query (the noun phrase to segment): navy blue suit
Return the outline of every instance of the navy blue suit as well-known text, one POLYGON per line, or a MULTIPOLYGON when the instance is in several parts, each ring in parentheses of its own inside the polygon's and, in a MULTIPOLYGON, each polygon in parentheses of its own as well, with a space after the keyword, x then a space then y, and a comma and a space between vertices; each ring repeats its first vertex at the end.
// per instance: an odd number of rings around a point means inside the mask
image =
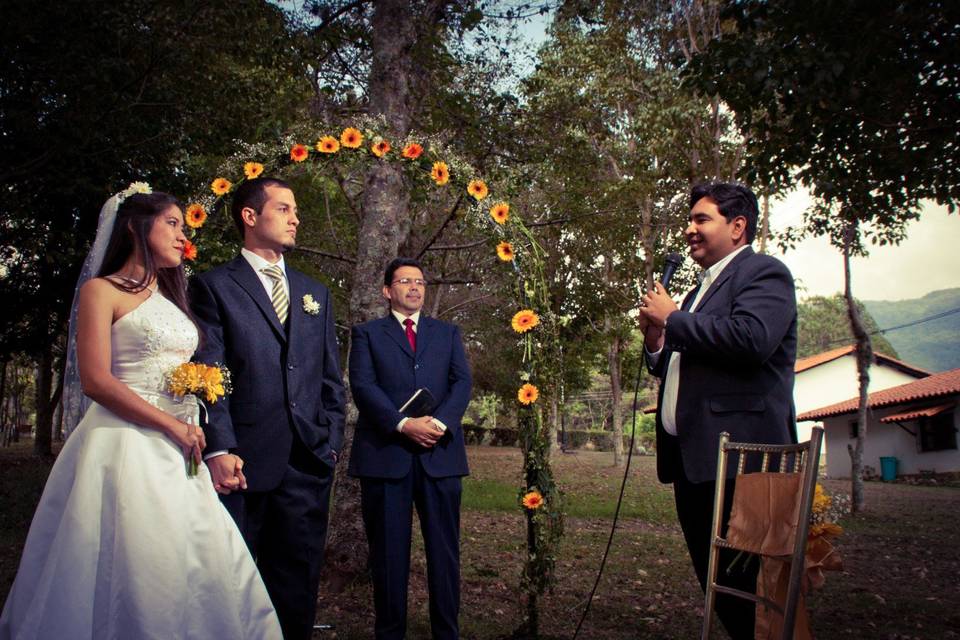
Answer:
POLYGON ((350 460, 349 473, 361 479, 363 517, 368 538, 377 617, 375 627, 377 639, 404 638, 413 504, 417 507, 426 550, 432 631, 434 639, 458 638, 459 586, 459 519, 461 479, 468 471, 461 420, 470 398, 471 377, 459 329, 454 325, 421 315, 414 351, 397 319, 392 315, 353 327, 349 368, 350 386, 359 414, 350 460), (398 409, 419 388, 427 388, 438 403, 431 415, 445 424, 448 432, 430 449, 421 447, 395 429, 403 416, 398 409))
MULTIPOLYGON (((696 289, 687 296, 680 309, 667 318, 664 348, 652 372, 665 380, 671 352, 680 351, 680 372, 676 411, 676 436, 667 433, 662 426, 663 390, 661 383, 656 424, 658 476, 661 482, 673 482, 679 519, 701 587, 705 587, 720 432, 730 432, 732 441, 777 444, 796 443, 793 389, 797 339, 797 316, 794 280, 785 265, 773 257, 757 254, 749 246, 733 258, 710 285, 693 312, 687 311, 696 297, 696 289)), ((717 612, 733 639, 753 638, 753 603, 720 595, 717 600, 717 612)), ((748 563, 749 571, 738 571, 720 581, 751 592, 755 589, 756 563, 748 563)), ((733 492, 732 483, 726 494, 723 520, 728 520, 733 492)), ((721 567, 727 567, 733 559, 733 555, 721 555, 721 567)), ((735 467, 728 469, 728 478, 735 476, 735 467)))
POLYGON ((322 284, 287 266, 290 300, 288 321, 282 325, 258 276, 243 256, 191 279, 190 303, 204 334, 195 359, 204 363, 223 362, 232 373, 233 393, 210 407, 204 427, 208 452, 227 450, 242 457, 249 489, 221 497, 254 554, 288 640, 310 637, 316 610, 316 598, 326 533, 334 459, 343 442, 345 402, 330 294, 322 284), (314 315, 304 309, 303 296, 309 294, 320 307, 314 315))

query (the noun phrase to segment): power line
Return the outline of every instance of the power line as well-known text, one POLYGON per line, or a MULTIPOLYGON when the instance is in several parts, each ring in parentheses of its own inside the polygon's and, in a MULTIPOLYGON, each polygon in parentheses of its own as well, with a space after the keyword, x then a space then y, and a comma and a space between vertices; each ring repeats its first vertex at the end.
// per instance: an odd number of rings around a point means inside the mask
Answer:
MULTIPOLYGON (((948 310, 923 318, 903 324, 868 332, 871 336, 914 326, 939 319, 960 312, 960 307, 948 310)), ((842 343, 846 344, 850 342, 850 336, 829 341, 828 345, 833 345, 842 343)))

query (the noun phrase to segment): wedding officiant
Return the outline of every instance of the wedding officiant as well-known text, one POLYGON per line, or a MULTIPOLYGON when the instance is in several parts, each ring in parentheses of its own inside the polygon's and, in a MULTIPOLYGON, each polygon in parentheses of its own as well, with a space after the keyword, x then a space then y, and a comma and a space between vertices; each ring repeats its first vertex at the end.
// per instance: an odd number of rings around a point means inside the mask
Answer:
POLYGON ((362 512, 369 545, 376 615, 374 636, 379 640, 403 639, 406 633, 407 601, 413 505, 417 508, 426 552, 431 629, 434 640, 458 639, 459 590, 460 584, 459 549, 461 478, 469 473, 461 421, 469 400, 472 380, 458 326, 421 314, 427 286, 421 265, 414 259, 396 258, 386 267, 382 292, 390 307, 386 316, 353 327, 349 369, 350 386, 359 414, 349 465, 349 474, 360 478, 362 512), (418 394, 404 412, 401 407, 418 394))
MULTIPOLYGON (((779 444, 796 443, 793 387, 797 340, 797 315, 794 281, 786 265, 773 257, 755 253, 751 246, 757 227, 758 211, 756 195, 740 184, 716 182, 694 186, 691 194, 689 223, 684 232, 692 259, 704 270, 701 284, 687 295, 679 308, 659 283, 644 296, 639 322, 644 333, 647 362, 651 372, 661 378, 656 419, 658 479, 673 484, 678 517, 701 588, 706 588, 719 436, 727 431, 735 442, 779 444)), ((753 639, 754 603, 720 594, 717 599, 716 612, 734 640, 753 639)), ((720 582, 748 592, 755 592, 757 563, 739 563, 729 575, 722 569, 720 582)), ((723 516, 724 524, 729 519, 734 483, 728 482, 723 516)), ((728 568, 734 556, 721 554, 721 567, 728 568)))

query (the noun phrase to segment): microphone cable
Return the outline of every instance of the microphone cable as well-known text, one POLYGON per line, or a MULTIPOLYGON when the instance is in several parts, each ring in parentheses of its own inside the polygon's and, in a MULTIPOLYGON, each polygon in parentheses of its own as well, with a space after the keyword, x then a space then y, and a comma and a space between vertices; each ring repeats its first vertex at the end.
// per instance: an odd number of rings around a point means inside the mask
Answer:
POLYGON ((593 587, 587 599, 585 608, 574 633, 572 640, 576 640, 583 624, 588 614, 604 570, 612 544, 622 505, 634 450, 637 427, 637 408, 640 382, 642 377, 643 367, 643 360, 638 371, 633 400, 633 417, 629 451, 611 528, 606 546, 593 587))

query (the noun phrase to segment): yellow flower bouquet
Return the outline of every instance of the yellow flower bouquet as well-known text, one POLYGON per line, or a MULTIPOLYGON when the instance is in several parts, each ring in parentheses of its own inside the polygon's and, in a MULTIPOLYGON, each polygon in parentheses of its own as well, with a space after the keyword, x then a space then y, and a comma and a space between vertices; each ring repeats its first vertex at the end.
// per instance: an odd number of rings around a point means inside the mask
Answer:
MULTIPOLYGON (((186 362, 173 369, 167 376, 167 391, 178 398, 190 394, 195 395, 198 399, 202 408, 204 400, 212 404, 232 391, 230 372, 225 366, 190 362, 186 362)), ((191 457, 188 470, 189 476, 196 476, 198 472, 198 465, 195 459, 191 457)))

